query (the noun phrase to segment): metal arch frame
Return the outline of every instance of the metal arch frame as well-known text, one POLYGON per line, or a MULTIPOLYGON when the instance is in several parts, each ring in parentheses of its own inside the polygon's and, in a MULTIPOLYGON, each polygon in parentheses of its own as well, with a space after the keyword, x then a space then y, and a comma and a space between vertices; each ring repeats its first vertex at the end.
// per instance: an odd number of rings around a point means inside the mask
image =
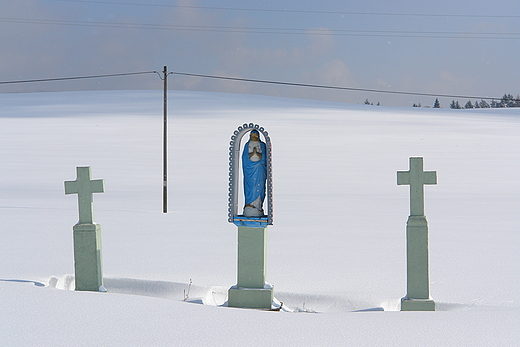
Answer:
POLYGON ((229 150, 229 178, 228 201, 228 222, 234 223, 234 219, 238 214, 238 184, 240 165, 240 148, 241 140, 245 134, 253 130, 256 130, 263 135, 266 144, 267 166, 266 189, 266 193, 268 206, 267 221, 267 225, 272 225, 273 221, 272 176, 272 147, 268 132, 257 124, 250 123, 239 126, 232 135, 229 150))

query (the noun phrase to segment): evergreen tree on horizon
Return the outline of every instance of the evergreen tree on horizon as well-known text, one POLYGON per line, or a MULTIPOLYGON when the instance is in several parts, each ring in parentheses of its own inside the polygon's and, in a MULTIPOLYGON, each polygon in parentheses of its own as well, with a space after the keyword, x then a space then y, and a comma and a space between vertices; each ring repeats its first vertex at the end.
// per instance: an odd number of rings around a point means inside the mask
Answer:
POLYGON ((453 100, 451 104, 450 103, 450 108, 453 109, 461 109, 461 107, 458 101, 453 100))

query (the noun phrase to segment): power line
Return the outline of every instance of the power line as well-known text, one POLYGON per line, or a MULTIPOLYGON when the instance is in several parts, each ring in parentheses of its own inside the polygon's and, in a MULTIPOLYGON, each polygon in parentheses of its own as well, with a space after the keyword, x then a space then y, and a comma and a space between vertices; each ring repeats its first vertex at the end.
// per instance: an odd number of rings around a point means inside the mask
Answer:
MULTIPOLYGON (((342 90, 364 92, 389 94, 408 95, 436 97, 461 98, 473 99, 492 100, 499 100, 499 97, 475 96, 427 93, 398 91, 362 88, 345 87, 314 84, 309 84, 293 82, 288 82, 268 80, 242 78, 211 75, 200 74, 181 72, 170 72, 170 74, 182 76, 206 78, 244 82, 278 85, 325 89, 342 90)), ((16 84, 42 82, 87 79, 110 77, 116 77, 133 75, 154 74, 161 75, 156 71, 146 71, 144 72, 134 72, 113 74, 97 75, 83 76, 67 77, 40 79, 5 81, 0 81, 0 84, 16 84)))
POLYGON ((375 12, 364 12, 342 11, 332 11, 302 10, 280 9, 245 8, 233 7, 196 6, 194 5, 175 5, 161 4, 139 3, 116 2, 110 1, 98 1, 76 0, 58 0, 56 1, 82 3, 101 4, 116 5, 154 7, 197 9, 231 11, 264 12, 296 13, 321 14, 358 15, 387 16, 401 16, 424 17, 455 17, 478 18, 520 18, 520 15, 501 15, 457 14, 439 14, 417 13, 397 13, 375 12))
POLYGON ((0 81, 0 84, 11 84, 32 83, 39 82, 60 81, 69 80, 90 79, 95 78, 114 77, 134 75, 140 75, 145 74, 158 73, 155 71, 149 71, 145 72, 139 72, 121 73, 115 74, 95 75, 87 76, 65 77, 56 78, 38 79, 25 80, 5 81, 0 81))
POLYGON ((254 27, 211 26, 205 25, 167 25, 140 23, 116 22, 88 21, 49 20, 41 19, 5 18, 0 18, 0 22, 9 22, 29 24, 59 25, 74 26, 104 27, 113 28, 138 29, 166 30, 179 31, 216 32, 243 33, 264 34, 303 35, 353 36, 364 37, 389 37, 434 38, 469 39, 495 39, 520 40, 520 33, 486 32, 466 32, 444 31, 415 31, 393 30, 367 30, 345 29, 309 29, 254 27))
POLYGON ((476 96, 456 95, 442 94, 426 93, 399 91, 382 90, 376 89, 358 88, 334 86, 288 82, 253 79, 219 76, 198 74, 179 72, 172 72, 172 74, 177 75, 206 78, 239 81, 244 82, 248 82, 270 84, 290 86, 306 87, 326 89, 356 91, 378 93, 409 95, 421 96, 440 97, 458 98, 479 99, 483 99, 492 100, 501 98, 491 97, 476 96))

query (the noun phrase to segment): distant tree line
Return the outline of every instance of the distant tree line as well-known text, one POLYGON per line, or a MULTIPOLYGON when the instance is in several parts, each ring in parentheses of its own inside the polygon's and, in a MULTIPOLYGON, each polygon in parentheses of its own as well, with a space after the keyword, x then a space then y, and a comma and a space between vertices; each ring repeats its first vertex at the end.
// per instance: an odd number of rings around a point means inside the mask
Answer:
MULTIPOLYGON (((368 98, 367 98, 364 103, 366 105, 374 105, 374 104, 369 101, 368 98)), ((379 106, 380 106, 380 102, 376 102, 378 103, 375 105, 379 106)))
MULTIPOLYGON (((469 99, 463 107, 458 101, 454 100, 450 103, 449 107, 452 109, 462 109, 485 108, 503 108, 520 107, 520 94, 516 98, 511 94, 506 94, 499 100, 491 100, 489 103, 485 100, 475 101, 474 103, 469 99)), ((436 98, 433 108, 440 108, 440 102, 436 98)))
MULTIPOLYGON (((469 99, 463 107, 458 101, 454 100, 450 103, 449 107, 452 109, 462 109, 485 108, 505 108, 520 107, 520 95, 517 95, 516 98, 511 94, 505 94, 499 101, 491 100, 489 103, 483 99, 479 101, 475 101, 474 103, 469 99)), ((441 105, 437 97, 433 105, 433 108, 441 108, 441 105)), ((363 104, 368 105, 374 105, 373 103, 368 100, 368 97, 363 104)), ((424 107, 419 103, 414 103, 412 107, 424 107)), ((379 101, 376 105, 378 106, 380 105, 379 101)))

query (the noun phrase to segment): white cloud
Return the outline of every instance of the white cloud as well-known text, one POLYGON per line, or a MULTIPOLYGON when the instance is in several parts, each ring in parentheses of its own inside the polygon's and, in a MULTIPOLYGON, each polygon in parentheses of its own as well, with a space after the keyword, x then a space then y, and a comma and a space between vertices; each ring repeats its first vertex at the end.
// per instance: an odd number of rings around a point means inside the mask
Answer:
POLYGON ((310 54, 315 57, 319 57, 333 53, 335 44, 333 36, 331 30, 327 28, 316 28, 307 30, 307 36, 310 43, 307 49, 310 54))
POLYGON ((339 59, 334 59, 323 64, 320 68, 315 71, 314 76, 321 83, 329 85, 342 86, 350 86, 354 83, 354 79, 350 70, 345 63, 345 62, 339 59))

